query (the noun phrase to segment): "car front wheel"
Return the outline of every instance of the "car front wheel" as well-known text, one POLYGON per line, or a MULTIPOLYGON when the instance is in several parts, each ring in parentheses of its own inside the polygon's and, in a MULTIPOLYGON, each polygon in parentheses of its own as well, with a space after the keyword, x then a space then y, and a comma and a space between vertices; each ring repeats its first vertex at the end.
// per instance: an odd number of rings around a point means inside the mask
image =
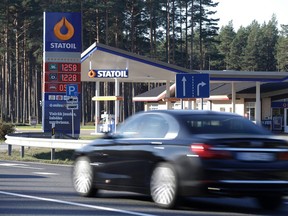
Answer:
POLYGON ((172 165, 171 165, 167 163, 160 163, 160 164, 156 166, 152 173, 150 183, 150 193, 153 200, 157 205, 163 208, 171 208, 175 207, 177 199, 178 187, 178 185, 176 173, 172 165))
POLYGON ((94 179, 94 175, 92 165, 91 167, 89 158, 83 156, 76 159, 73 169, 73 185, 77 193, 78 193, 82 196, 88 197, 93 196, 96 194, 97 190, 93 184, 94 179))

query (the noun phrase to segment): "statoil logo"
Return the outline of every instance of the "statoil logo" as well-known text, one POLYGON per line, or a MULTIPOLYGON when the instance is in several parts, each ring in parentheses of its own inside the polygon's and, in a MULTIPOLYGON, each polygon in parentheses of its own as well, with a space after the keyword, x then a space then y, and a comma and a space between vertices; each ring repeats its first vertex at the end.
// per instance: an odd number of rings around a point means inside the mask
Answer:
POLYGON ((59 42, 50 43, 50 48, 55 49, 77 49, 75 43, 65 43, 65 41, 69 41, 74 35, 75 31, 73 26, 66 17, 62 17, 60 21, 56 23, 53 30, 54 34, 55 37, 64 42, 57 43, 59 42))
POLYGON ((60 40, 65 41, 69 40, 73 37, 74 33, 74 28, 72 24, 68 21, 66 17, 62 17, 62 18, 54 27, 54 35, 60 40), (66 33, 61 33, 62 29, 66 29, 66 33))
POLYGON ((88 76, 91 78, 128 78, 128 70, 126 69, 124 70, 91 70, 88 72, 88 76))

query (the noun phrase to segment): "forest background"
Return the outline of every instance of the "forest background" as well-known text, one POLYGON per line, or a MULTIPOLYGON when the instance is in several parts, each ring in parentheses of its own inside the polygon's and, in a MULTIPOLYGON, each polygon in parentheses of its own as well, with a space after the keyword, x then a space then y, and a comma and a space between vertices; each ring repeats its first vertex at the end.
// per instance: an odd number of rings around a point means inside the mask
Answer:
MULTIPOLYGON (((210 0, 60 0, 1 0, 0 5, 0 72, 0 102, 1 106, 0 115, 0 122, 8 122, 18 124, 29 122, 30 117, 37 117, 38 123, 41 122, 42 115, 41 100, 42 96, 43 32, 43 12, 81 12, 83 25, 83 51, 95 42, 104 44, 158 60, 193 70, 223 70, 264 71, 272 71, 279 72, 288 70, 288 27, 282 24, 279 30, 276 14, 272 16, 269 22, 261 24, 254 20, 249 26, 241 27, 235 32, 232 21, 219 29, 217 14, 218 1, 210 0)), ((121 83, 120 87, 125 97, 123 108, 119 116, 124 119, 133 113, 143 109, 143 103, 132 103, 132 98, 164 83, 121 83)), ((82 123, 94 122, 95 105, 91 100, 95 93, 95 83, 85 82, 82 85, 82 123)), ((114 95, 114 89, 111 83, 101 83, 100 90, 100 95, 114 95)), ((109 110, 112 114, 114 110, 114 103, 101 103, 101 110, 109 110)))

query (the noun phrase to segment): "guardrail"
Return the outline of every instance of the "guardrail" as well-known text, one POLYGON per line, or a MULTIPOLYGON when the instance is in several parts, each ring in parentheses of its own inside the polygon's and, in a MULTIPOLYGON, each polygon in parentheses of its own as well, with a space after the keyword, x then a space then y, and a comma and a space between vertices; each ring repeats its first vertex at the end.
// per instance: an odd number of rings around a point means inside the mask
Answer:
POLYGON ((23 159, 24 155, 24 147, 36 147, 51 148, 51 160, 53 160, 54 159, 55 149, 59 148, 62 149, 67 149, 74 150, 86 145, 91 142, 91 140, 87 140, 67 139, 52 139, 50 134, 50 138, 49 139, 49 135, 42 133, 17 133, 13 134, 10 134, 5 136, 6 140, 5 141, 6 144, 8 144, 8 155, 10 155, 11 157, 12 151, 12 146, 19 146, 21 147, 20 151, 20 155, 23 159))
MULTIPOLYGON (((51 134, 39 133, 35 132, 35 133, 28 132, 30 133, 17 133, 6 135, 5 138, 6 138, 5 143, 8 144, 8 155, 10 155, 11 157, 12 151, 12 147, 13 145, 21 147, 20 151, 20 155, 23 159, 24 155, 24 147, 37 147, 50 148, 51 150, 51 160, 54 160, 55 149, 67 149, 74 150, 91 143, 92 140, 88 140, 68 139, 62 139, 56 138, 52 139, 51 134)), ((283 139, 288 140, 288 134, 282 135, 284 134, 276 136, 280 139, 283 139)))

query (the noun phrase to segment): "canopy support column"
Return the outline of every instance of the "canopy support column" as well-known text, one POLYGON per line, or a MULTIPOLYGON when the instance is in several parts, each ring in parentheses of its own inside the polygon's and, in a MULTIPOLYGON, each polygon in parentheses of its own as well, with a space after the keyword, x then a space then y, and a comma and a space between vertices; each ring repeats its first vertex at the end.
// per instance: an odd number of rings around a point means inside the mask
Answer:
MULTIPOLYGON (((171 95, 170 90, 170 81, 167 80, 166 83, 166 97, 167 99, 170 98, 171 95)), ((166 100, 166 108, 167 110, 171 109, 170 102, 170 100, 166 100)))
MULTIPOLYGON (((114 122, 115 126, 114 124, 115 131, 116 133, 116 126, 119 122, 119 111, 120 109, 119 104, 120 106, 119 100, 115 100, 115 117, 114 122)), ((119 83, 117 79, 115 79, 115 96, 118 97, 119 95, 119 83)))
MULTIPOLYGON (((95 100, 95 134, 97 134, 98 124, 100 119, 99 116, 99 101, 95 100)), ((97 97, 99 96, 100 88, 100 84, 97 80, 95 83, 95 96, 97 97)))
POLYGON ((255 116, 256 124, 261 125, 261 97, 260 86, 260 82, 258 82, 260 81, 256 82, 256 97, 255 112, 255 116))
POLYGON ((232 87, 232 113, 235 113, 236 111, 235 107, 236 105, 236 96, 235 87, 235 83, 233 82, 231 83, 232 87))

